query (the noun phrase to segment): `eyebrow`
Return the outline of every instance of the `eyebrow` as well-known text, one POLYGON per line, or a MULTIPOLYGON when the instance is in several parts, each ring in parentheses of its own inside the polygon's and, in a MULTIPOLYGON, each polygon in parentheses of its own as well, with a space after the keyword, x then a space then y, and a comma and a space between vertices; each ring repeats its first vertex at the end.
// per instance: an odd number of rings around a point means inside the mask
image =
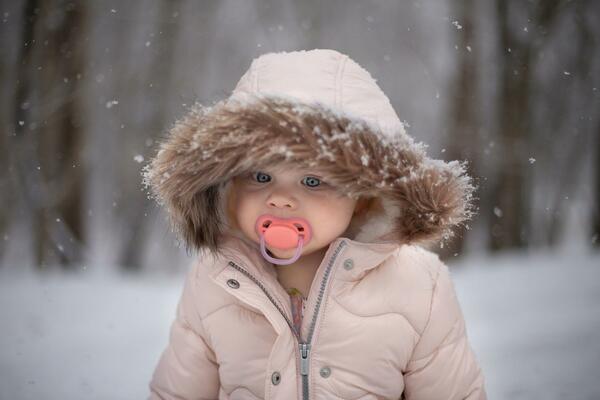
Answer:
POLYGON ((309 175, 314 176, 320 178, 321 178, 323 177, 318 174, 314 172, 308 171, 307 171, 302 174, 307 175, 309 175))
MULTIPOLYGON (((288 171, 291 171, 286 169, 281 168, 277 168, 269 169, 266 168, 261 170, 263 172, 271 174, 276 174, 288 171)), ((323 178, 320 174, 314 171, 306 170, 301 170, 297 173, 300 175, 309 175, 314 176, 319 178, 323 178)), ((291 172, 295 172, 294 170, 291 172)))

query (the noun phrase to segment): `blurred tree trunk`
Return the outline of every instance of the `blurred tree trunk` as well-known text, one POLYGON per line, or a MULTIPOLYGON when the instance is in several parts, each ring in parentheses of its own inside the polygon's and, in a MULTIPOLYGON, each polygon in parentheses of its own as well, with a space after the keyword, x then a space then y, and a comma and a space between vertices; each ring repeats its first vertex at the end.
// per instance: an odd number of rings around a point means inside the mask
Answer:
POLYGON ((591 226, 592 244, 596 250, 600 249, 600 123, 598 123, 595 130, 596 132, 595 141, 594 138, 590 141, 595 147, 595 164, 593 165, 595 180, 593 187, 594 192, 593 197, 594 201, 592 203, 592 219, 591 226))
MULTIPOLYGON (((149 116, 141 122, 140 139, 146 140, 150 137, 154 138, 159 136, 166 125, 166 111, 169 98, 174 63, 175 45, 180 27, 178 16, 181 5, 179 1, 165 1, 160 3, 160 9, 157 15, 155 24, 159 33, 153 43, 154 53, 147 74, 143 80, 143 99, 137 99, 143 101, 144 113, 149 116)), ((126 269, 137 270, 141 267, 141 259, 143 247, 140 238, 146 230, 144 229, 148 220, 147 216, 153 204, 147 200, 141 190, 141 179, 140 170, 136 168, 134 182, 138 183, 135 187, 135 191, 127 194, 123 213, 126 223, 121 226, 124 233, 122 237, 123 242, 122 253, 119 258, 119 264, 126 269)), ((138 154, 142 154, 144 146, 139 144, 138 154)), ((123 85, 121 94, 125 96, 126 85, 123 85)))
MULTIPOLYGON (((582 169, 583 163, 587 160, 585 155, 591 155, 592 147, 587 147, 595 128, 588 122, 595 119, 599 114, 589 87, 589 82, 593 81, 592 65, 598 54, 597 46, 594 42, 593 33, 586 22, 585 13, 592 13, 595 6, 593 1, 580 1, 575 3, 571 10, 561 10, 561 17, 565 17, 568 11, 572 13, 574 18, 576 35, 569 37, 570 48, 574 49, 573 54, 564 57, 574 60, 569 68, 569 76, 559 82, 553 81, 548 83, 561 95, 553 99, 550 105, 550 113, 553 121, 552 125, 557 131, 568 139, 567 146, 561 146, 556 153, 565 153, 563 167, 553 168, 553 179, 556 183, 556 190, 550 206, 551 212, 548 225, 546 242, 551 246, 557 245, 566 221, 566 213, 569 203, 569 194, 575 192, 580 181, 578 175, 582 169)), ((555 72, 557 76, 564 75, 564 68, 555 72)))
MULTIPOLYGON (((454 0, 451 5, 451 9, 456 13, 461 28, 456 30, 458 37, 457 63, 456 72, 451 83, 448 118, 449 124, 445 148, 446 158, 450 160, 460 159, 469 161, 469 174, 473 176, 478 169, 477 162, 478 151, 481 147, 479 137, 479 122, 477 118, 477 106, 478 102, 477 95, 477 60, 472 51, 474 44, 474 37, 475 5, 473 0, 454 0)), ((456 237, 451 240, 448 245, 436 252, 444 259, 460 252, 463 248, 467 227, 462 227, 456 231, 456 237)))
POLYGON ((15 217, 17 199, 15 191, 14 175, 15 171, 13 165, 9 144, 15 133, 15 128, 12 119, 13 115, 15 92, 16 86, 14 86, 16 69, 10 65, 12 60, 8 51, 14 44, 14 39, 8 32, 4 31, 7 21, 2 21, 3 26, 0 26, 0 77, 3 82, 4 90, 0 92, 0 203, 3 207, 0 207, 0 260, 2 260, 9 240, 9 231, 11 222, 15 217))
MULTIPOLYGON (((33 74, 32 64, 34 43, 34 33, 39 17, 38 1, 34 0, 28 0, 25 4, 21 29, 19 52, 17 58, 18 69, 16 73, 15 96, 13 114, 14 134, 11 138, 14 150, 10 154, 17 178, 18 188, 21 192, 24 203, 23 207, 29 215, 37 209, 33 196, 36 189, 32 186, 38 182, 34 182, 37 157, 35 150, 37 141, 29 128, 32 119, 31 104, 31 99, 33 92, 31 78, 33 74)), ((36 264, 40 265, 42 261, 42 256, 39 250, 40 246, 34 242, 36 250, 35 259, 36 264)), ((41 229, 33 224, 31 228, 34 232, 41 229)), ((39 234, 33 236, 38 239, 39 234)))
POLYGON ((498 105, 498 154, 497 175, 491 186, 491 199, 495 200, 495 205, 489 208, 491 225, 490 245, 491 251, 515 247, 525 247, 528 243, 527 239, 530 228, 527 224, 529 211, 529 194, 525 186, 527 182, 526 170, 529 151, 529 137, 531 130, 529 115, 529 97, 531 77, 530 73, 530 42, 518 40, 513 33, 515 29, 511 24, 510 6, 515 7, 515 2, 496 0, 499 33, 500 67, 500 77, 498 105))
POLYGON ((82 74, 85 40, 82 32, 84 21, 83 9, 80 3, 59 1, 40 4, 33 0, 26 3, 26 11, 24 15, 22 40, 25 44, 21 52, 15 111, 16 126, 18 166, 26 200, 33 215, 34 248, 36 262, 41 268, 55 262, 68 268, 81 261, 83 248, 81 244, 83 227, 81 218, 83 173, 79 161, 82 134, 81 123, 80 97, 78 81, 82 74))
POLYGON ((44 3, 45 23, 39 36, 45 39, 41 57, 45 62, 40 77, 40 129, 41 133, 40 148, 41 174, 48 189, 52 188, 52 192, 47 191, 49 203, 45 204, 40 214, 48 225, 47 231, 51 232, 61 265, 72 266, 82 260, 83 226, 82 212, 83 206, 84 173, 80 158, 83 141, 83 130, 82 99, 79 81, 84 70, 85 47, 88 40, 85 30, 85 3, 80 1, 73 2, 59 1, 44 3))
MULTIPOLYGON (((548 30, 556 16, 562 2, 558 0, 527 2, 496 0, 496 6, 498 25, 500 73, 498 103, 497 128, 498 146, 496 150, 497 164, 495 164, 497 174, 491 182, 490 197, 495 203, 489 207, 490 225, 489 248, 493 251, 509 248, 523 248, 530 244, 531 224, 532 173, 527 162, 536 149, 534 139, 535 127, 531 116, 534 110, 533 101, 533 77, 534 57, 545 41, 548 30), (513 21, 516 14, 524 14, 529 16, 527 25, 533 27, 532 31, 525 34, 522 27, 516 25, 513 21)), ((547 105, 550 99, 537 99, 547 105)))

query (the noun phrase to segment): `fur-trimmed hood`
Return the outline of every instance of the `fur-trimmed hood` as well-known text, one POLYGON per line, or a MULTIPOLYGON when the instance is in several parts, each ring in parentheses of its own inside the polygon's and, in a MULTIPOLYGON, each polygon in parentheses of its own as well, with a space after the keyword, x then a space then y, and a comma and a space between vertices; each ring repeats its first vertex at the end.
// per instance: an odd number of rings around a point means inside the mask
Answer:
POLYGON ((466 162, 436 160, 426 157, 425 146, 408 136, 390 103, 369 73, 345 55, 333 50, 316 50, 265 54, 255 59, 240 80, 230 97, 210 106, 195 104, 183 118, 176 121, 160 145, 158 153, 144 169, 144 185, 151 190, 149 194, 161 205, 165 206, 173 227, 188 249, 218 251, 225 235, 234 234, 227 210, 229 188, 233 177, 284 163, 318 170, 328 184, 351 197, 366 197, 370 200, 367 210, 353 217, 345 236, 353 240, 368 243, 387 243, 431 245, 439 241, 445 242, 454 236, 454 228, 475 215, 472 178, 466 174, 466 162))

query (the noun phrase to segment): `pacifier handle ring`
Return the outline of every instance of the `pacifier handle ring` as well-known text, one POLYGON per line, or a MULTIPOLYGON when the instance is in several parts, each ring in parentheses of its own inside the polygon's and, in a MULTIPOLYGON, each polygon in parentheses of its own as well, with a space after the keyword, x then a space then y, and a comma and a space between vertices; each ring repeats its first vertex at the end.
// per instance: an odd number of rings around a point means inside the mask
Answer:
POLYGON ((269 262, 280 265, 287 265, 291 264, 296 261, 297 261, 300 256, 303 246, 303 236, 299 236, 298 242, 298 246, 296 247, 296 251, 293 257, 289 259, 279 259, 271 257, 266 251, 264 235, 261 233, 260 238, 261 253, 269 262))

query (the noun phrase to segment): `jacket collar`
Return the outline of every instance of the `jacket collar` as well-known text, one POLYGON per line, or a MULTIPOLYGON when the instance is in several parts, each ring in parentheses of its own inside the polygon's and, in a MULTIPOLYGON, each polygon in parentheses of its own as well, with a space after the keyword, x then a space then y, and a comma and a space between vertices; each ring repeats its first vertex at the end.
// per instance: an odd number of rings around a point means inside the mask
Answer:
MULTIPOLYGON (((345 247, 342 256, 338 262, 343 263, 347 260, 351 260, 341 269, 343 273, 339 274, 340 279, 351 281, 360 280, 370 270, 376 267, 397 251, 402 245, 394 242, 380 243, 370 243, 353 240, 346 237, 338 237, 329 245, 330 249, 334 249, 344 241, 345 247)), ((209 274, 214 278, 225 268, 230 261, 243 265, 249 272, 264 278, 277 280, 276 267, 263 258, 257 244, 240 235, 231 234, 226 237, 223 245, 219 262, 213 263, 213 271, 209 274)))

